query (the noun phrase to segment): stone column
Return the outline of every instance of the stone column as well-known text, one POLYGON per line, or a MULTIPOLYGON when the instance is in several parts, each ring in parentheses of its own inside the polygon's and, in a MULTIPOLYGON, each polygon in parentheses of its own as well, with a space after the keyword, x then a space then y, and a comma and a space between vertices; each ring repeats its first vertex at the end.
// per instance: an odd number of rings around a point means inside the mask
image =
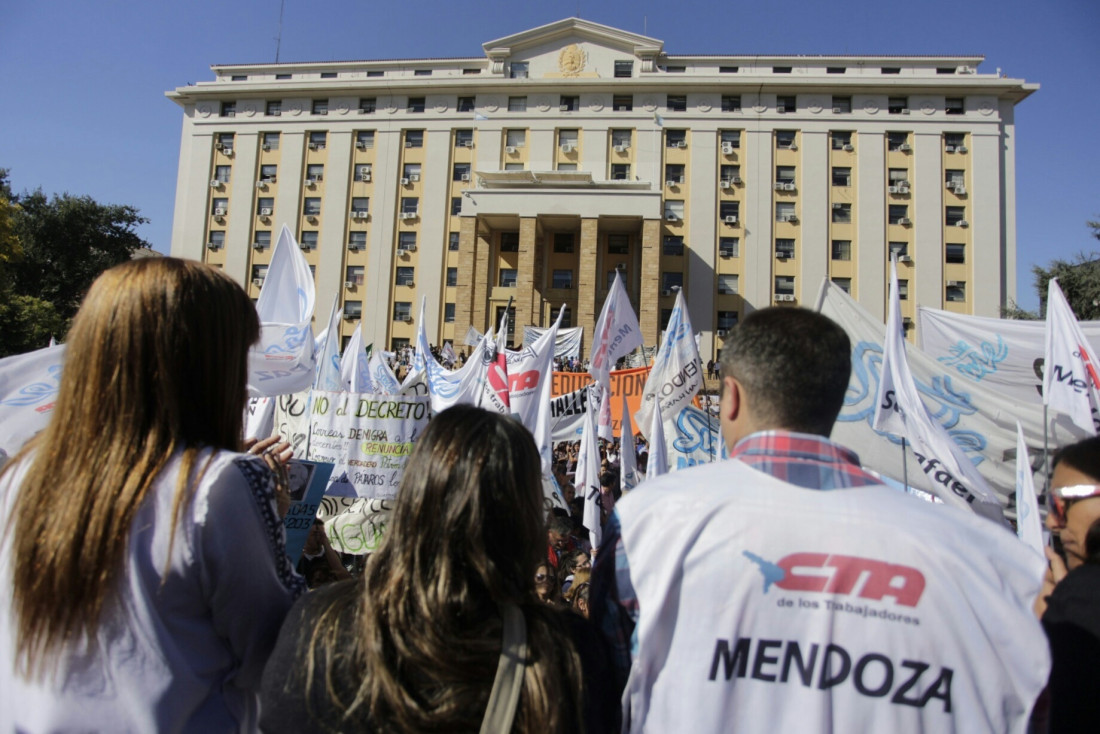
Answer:
POLYGON ((581 222, 577 298, 577 314, 575 325, 583 328, 583 338, 582 353, 590 358, 595 324, 598 314, 597 309, 603 306, 595 302, 597 289, 598 218, 582 218, 581 222))
POLYGON ((538 316, 534 306, 535 292, 534 286, 537 222, 536 217, 524 217, 520 219, 515 308, 515 323, 513 327, 517 344, 522 342, 522 331, 528 324, 537 324, 538 316))
POLYGON ((477 235, 477 217, 460 217, 459 256, 457 266, 457 282, 454 333, 456 351, 471 324, 473 316, 473 305, 476 297, 474 288, 475 272, 474 264, 479 243, 477 235))
POLYGON ((485 332, 494 315, 487 312, 490 287, 490 274, 491 232, 484 232, 479 227, 476 233, 476 249, 473 255, 473 288, 471 322, 478 331, 485 332))
POLYGON ((660 310, 659 301, 661 245, 660 240, 661 221, 656 219, 645 219, 642 224, 641 253, 641 269, 639 303, 639 324, 645 346, 656 346, 659 330, 660 310))

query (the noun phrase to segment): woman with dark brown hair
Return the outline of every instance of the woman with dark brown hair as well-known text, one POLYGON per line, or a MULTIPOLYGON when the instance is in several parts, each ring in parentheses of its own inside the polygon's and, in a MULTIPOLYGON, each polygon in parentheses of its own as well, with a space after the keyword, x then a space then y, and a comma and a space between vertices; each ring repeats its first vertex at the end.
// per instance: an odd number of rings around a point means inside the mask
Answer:
POLYGON ((125 263, 102 274, 91 287, 69 333, 63 373, 51 424, 3 469, 0 488, 0 588, 11 590, 12 602, 0 604, 0 731, 251 731, 257 727, 259 678, 282 620, 303 585, 286 556, 272 475, 261 459, 238 454, 246 396, 247 352, 260 333, 256 311, 242 289, 219 270, 194 262, 168 258, 151 258, 125 263))
POLYGON ((610 674, 598 637, 579 619, 536 602, 532 570, 542 557, 546 535, 538 453, 530 434, 516 420, 469 406, 456 406, 436 415, 420 437, 407 464, 384 541, 369 560, 363 579, 332 584, 306 596, 291 611, 265 673, 262 695, 264 732, 337 731, 467 732, 472 731, 563 732, 608 730, 617 704, 613 694, 601 697, 597 689, 610 674), (502 692, 508 679, 515 683, 511 700, 502 692), (526 634, 513 635, 517 622, 526 634))

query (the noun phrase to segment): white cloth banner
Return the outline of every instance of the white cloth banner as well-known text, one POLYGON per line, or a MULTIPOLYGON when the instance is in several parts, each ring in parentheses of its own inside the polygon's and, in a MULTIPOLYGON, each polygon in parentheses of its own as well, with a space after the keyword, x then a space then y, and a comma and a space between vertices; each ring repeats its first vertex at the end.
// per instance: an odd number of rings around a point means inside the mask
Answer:
POLYGON ((909 439, 924 473, 910 478, 910 482, 925 489, 946 503, 961 509, 968 509, 999 522, 1003 520, 1001 503, 981 475, 943 427, 931 418, 920 397, 908 366, 900 312, 896 265, 892 260, 890 267, 889 305, 880 378, 872 428, 909 439))
POLYGON ((635 416, 636 423, 650 440, 648 433, 654 423, 653 417, 655 402, 660 400, 660 414, 674 419, 692 400, 702 386, 704 371, 683 292, 681 289, 677 294, 666 333, 644 388, 640 406, 635 416))
POLYGON ((317 349, 317 373, 314 384, 314 388, 330 391, 341 391, 340 326, 342 311, 339 307, 337 297, 334 296, 327 327, 318 338, 320 345, 317 349))
POLYGON ((1066 414, 1078 427, 1095 436, 1100 418, 1100 395, 1096 392, 1100 386, 1100 363, 1078 326, 1076 319, 1057 282, 1053 277, 1048 285, 1045 361, 1043 380, 1044 403, 1052 409, 1066 414))
POLYGON ((433 413, 438 413, 455 404, 473 404, 495 412, 507 414, 509 410, 501 399, 498 390, 503 390, 506 395, 508 388, 506 380, 503 385, 490 383, 489 364, 496 357, 490 353, 490 347, 496 343, 492 339, 492 329, 484 336, 474 349, 462 367, 457 370, 447 370, 432 356, 424 327, 423 308, 422 304, 412 368, 402 387, 402 392, 406 394, 414 389, 416 382, 423 379, 427 386, 433 413))
POLYGON ((371 378, 368 355, 362 343, 361 330, 361 322, 356 324, 355 328, 342 357, 340 367, 340 391, 355 393, 372 393, 377 392, 371 378))
POLYGON ((562 308, 554 325, 543 333, 538 340, 518 351, 506 351, 507 369, 509 384, 509 402, 511 411, 531 433, 539 450, 543 477, 551 477, 552 451, 552 439, 550 405, 554 350, 557 328, 564 312, 562 308))
POLYGON ((0 451, 12 456, 31 438, 48 425, 54 407, 61 376, 65 348, 62 344, 0 359, 0 451))
POLYGON ((313 276, 288 227, 284 224, 272 253, 271 261, 257 303, 257 310, 261 324, 260 341, 249 351, 249 390, 251 395, 272 397, 308 389, 313 383, 316 369, 314 351, 315 346, 311 324, 315 303, 315 290, 313 276))
POLYGON ((643 344, 638 320, 622 282, 620 273, 616 269, 613 281, 594 329, 594 341, 589 372, 605 389, 610 389, 610 370, 620 358, 643 344))
MULTIPOLYGON (((563 359, 576 358, 580 357, 583 334, 583 327, 571 327, 573 328, 558 329, 554 350, 554 357, 563 359)), ((542 336, 549 329, 531 326, 526 326, 524 332, 524 345, 529 346, 542 336)))
MULTIPOLYGON (((1045 357, 1045 323, 1041 321, 1025 321, 972 316, 923 307, 917 307, 918 344, 924 353, 940 362, 948 373, 989 387, 1018 402, 1038 405, 1042 403, 1043 366, 1045 357)), ((1078 324, 1095 353, 1100 349, 1100 322, 1092 321, 1078 324)))
POLYGON ((589 530, 589 538, 592 548, 598 550, 602 540, 602 528, 600 486, 600 458, 596 425, 596 418, 599 409, 596 396, 598 391, 602 389, 598 383, 587 389, 587 404, 583 416, 583 424, 580 446, 574 479, 574 484, 577 490, 583 492, 584 502, 583 526, 589 530))
POLYGON ((375 391, 380 394, 392 395, 401 394, 401 385, 390 367, 381 350, 372 351, 368 364, 368 372, 375 391))
POLYGON ((245 408, 244 438, 265 438, 271 436, 274 425, 274 415, 276 400, 272 398, 263 397, 259 398, 249 398, 245 408))
POLYGON ((1017 424, 1018 439, 1016 456, 1017 472, 1016 502, 1017 514, 1017 536, 1040 556, 1045 558, 1042 525, 1034 483, 1033 472, 1022 428, 1017 424))

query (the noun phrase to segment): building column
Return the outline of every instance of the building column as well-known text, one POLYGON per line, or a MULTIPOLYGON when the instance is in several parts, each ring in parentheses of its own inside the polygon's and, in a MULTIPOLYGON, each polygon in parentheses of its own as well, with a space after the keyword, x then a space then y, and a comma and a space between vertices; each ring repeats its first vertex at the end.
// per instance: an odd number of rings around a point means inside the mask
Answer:
POLYGON ((473 305, 476 297, 474 283, 474 265, 479 242, 477 235, 477 218, 473 216, 460 217, 459 255, 457 266, 457 279, 454 333, 456 349, 459 342, 463 340, 473 318, 473 305))
POLYGON ((524 217, 520 219, 515 308, 515 322, 513 328, 517 345, 523 341, 520 329, 530 325, 536 325, 538 317, 534 304, 535 290, 535 265, 537 225, 537 217, 524 217))
POLYGON ((475 232, 476 242, 476 248, 472 254, 473 278, 473 286, 471 320, 472 325, 480 332, 485 332, 490 324, 494 315, 488 312, 488 301, 491 288, 490 283, 490 277, 491 231, 487 232, 478 227, 475 232))
POLYGON ((655 219, 644 219, 642 225, 641 252, 641 269, 639 303, 639 325, 645 346, 655 346, 658 340, 660 312, 659 300, 661 247, 660 242, 661 220, 655 219))
POLYGON ((582 353, 591 356, 593 336, 597 314, 595 301, 597 289, 598 218, 581 218, 580 245, 578 266, 577 317, 574 325, 583 328, 583 338, 582 353))

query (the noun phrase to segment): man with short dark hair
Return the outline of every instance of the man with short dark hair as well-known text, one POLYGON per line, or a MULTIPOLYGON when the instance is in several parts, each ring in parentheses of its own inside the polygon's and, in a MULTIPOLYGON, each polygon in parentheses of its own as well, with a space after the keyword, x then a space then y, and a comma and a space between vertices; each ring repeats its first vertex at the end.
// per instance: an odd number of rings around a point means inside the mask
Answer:
POLYGON ((720 361, 720 423, 730 460, 675 472, 644 483, 618 503, 608 522, 594 572, 591 615, 614 647, 626 731, 848 732, 1025 731, 1030 709, 1045 681, 1050 659, 1041 630, 1030 611, 1041 572, 1041 559, 1009 533, 967 512, 924 502, 887 487, 860 467, 857 455, 827 439, 842 407, 851 374, 850 343, 843 329, 823 315, 803 309, 769 308, 750 313, 725 341, 720 361))

